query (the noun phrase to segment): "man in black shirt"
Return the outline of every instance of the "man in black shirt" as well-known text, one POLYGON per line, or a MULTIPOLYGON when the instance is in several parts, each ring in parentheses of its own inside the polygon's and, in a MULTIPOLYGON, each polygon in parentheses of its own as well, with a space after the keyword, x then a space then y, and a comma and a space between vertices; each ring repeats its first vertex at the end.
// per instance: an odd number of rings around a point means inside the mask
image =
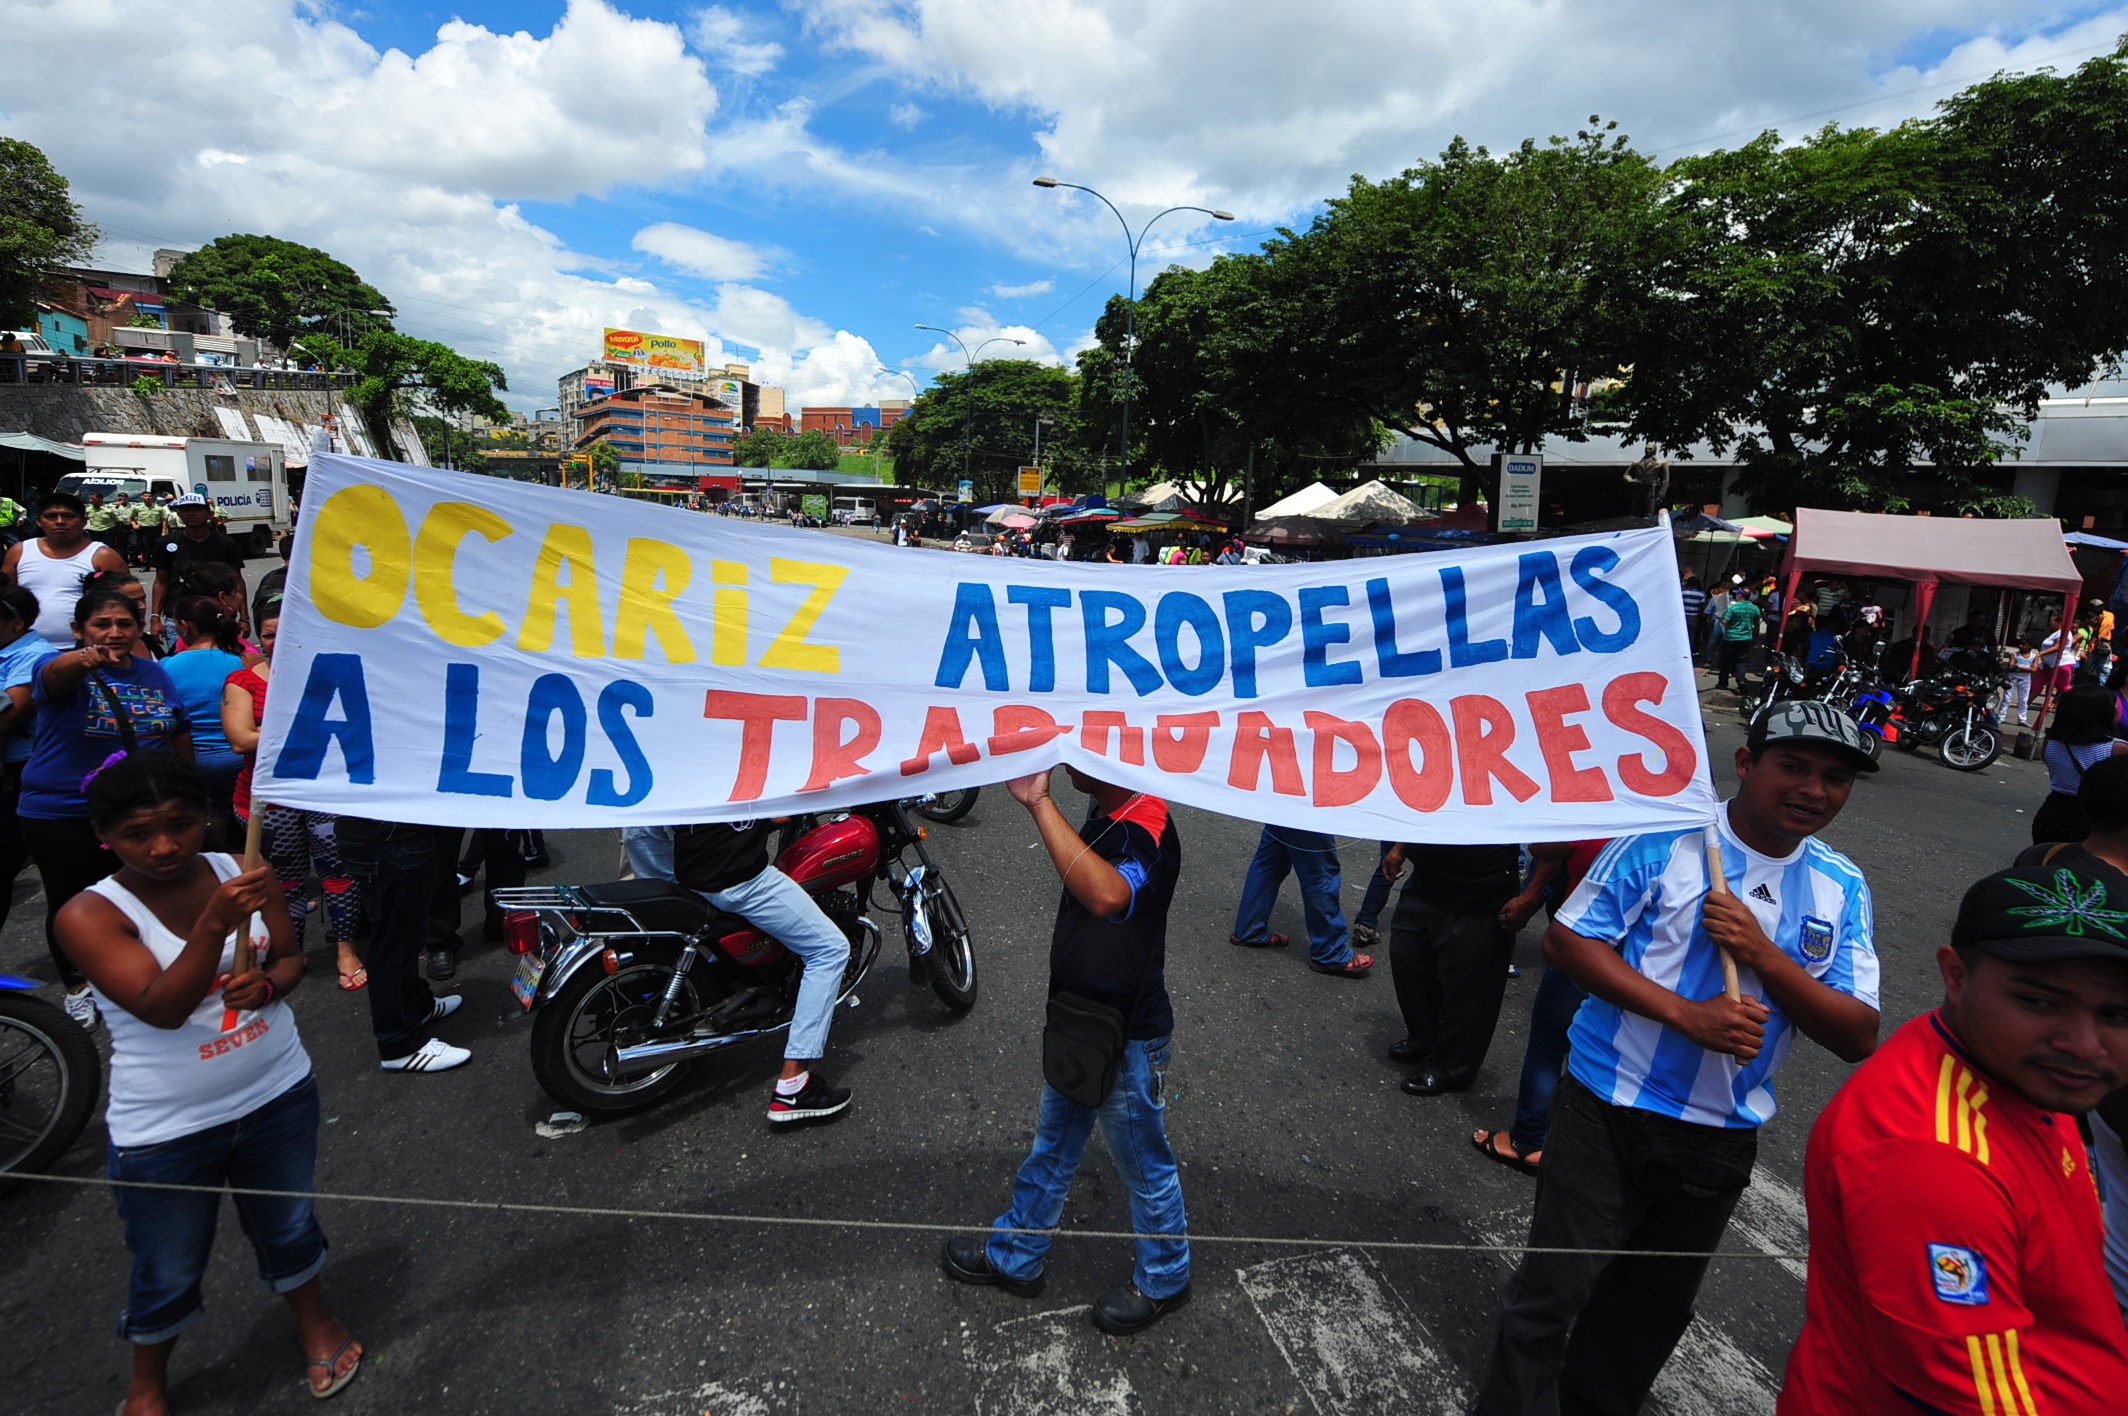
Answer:
POLYGON ((1414 869, 1392 917, 1389 958, 1393 981, 1407 1036, 1388 1050, 1393 1061, 1417 1064, 1418 1070, 1401 1085, 1406 1092, 1423 1097, 1467 1089, 1474 1083, 1498 1019, 1515 932, 1521 922, 1504 914, 1519 887, 1518 847, 1512 845, 1409 845, 1394 846, 1381 862, 1382 873, 1394 880, 1408 860, 1414 869))
POLYGON ((1117 1010, 1124 1019, 1125 1042, 1111 1091, 1098 1107, 1085 1106, 1044 1085, 1032 1148, 1014 1180, 1012 1203, 987 1240, 957 1236, 945 1245, 943 1267, 950 1278, 1031 1297, 1042 1291, 1048 1235, 1056 1227, 1094 1121, 1101 1121, 1108 1148, 1129 1191, 1132 1228, 1139 1238, 1133 1281, 1098 1298, 1090 1313, 1096 1326, 1115 1335, 1136 1334, 1188 1300, 1190 1275, 1186 1220, 1177 1164, 1164 1130, 1164 1076, 1171 1055, 1172 1009, 1164 978, 1167 917, 1181 863, 1180 841, 1165 802, 1066 770, 1074 785, 1094 799, 1084 826, 1075 831, 1049 796, 1050 771, 1010 781, 1007 789, 1029 812, 1064 886, 1051 938, 1049 995, 1067 992, 1117 1010))
POLYGON ((849 941, 798 883, 770 863, 769 840, 787 817, 678 827, 673 830, 674 881, 705 896, 717 908, 741 916, 801 957, 803 972, 786 1039, 785 1061, 766 1114, 772 1124, 782 1125, 824 1119, 848 1108, 851 1093, 814 1073, 809 1064, 823 1056, 849 952, 849 941))
POLYGON ((238 605, 248 602, 243 579, 244 555, 234 540, 214 527, 211 508, 202 495, 185 493, 172 503, 183 529, 173 530, 166 525, 153 544, 151 558, 155 571, 154 596, 150 631, 159 635, 166 611, 185 596, 202 592, 190 584, 195 567, 210 563, 226 564, 237 576, 238 605))

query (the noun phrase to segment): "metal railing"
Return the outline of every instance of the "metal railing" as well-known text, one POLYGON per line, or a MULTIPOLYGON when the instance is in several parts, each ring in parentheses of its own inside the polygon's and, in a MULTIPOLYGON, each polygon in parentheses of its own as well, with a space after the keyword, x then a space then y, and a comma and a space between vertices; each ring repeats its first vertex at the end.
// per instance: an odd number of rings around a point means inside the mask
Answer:
POLYGON ((0 355, 0 384, 130 386, 143 377, 154 379, 169 388, 194 388, 231 392, 243 389, 334 389, 350 387, 360 376, 349 372, 331 372, 213 364, 178 363, 155 359, 127 358, 92 358, 43 354, 0 355))

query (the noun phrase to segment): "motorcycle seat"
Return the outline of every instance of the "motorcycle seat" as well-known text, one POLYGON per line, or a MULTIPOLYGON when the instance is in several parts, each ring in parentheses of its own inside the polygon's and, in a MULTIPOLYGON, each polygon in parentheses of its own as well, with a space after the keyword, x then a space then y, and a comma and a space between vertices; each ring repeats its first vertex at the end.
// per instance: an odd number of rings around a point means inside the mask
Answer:
POLYGON ((715 911, 703 896, 669 881, 637 879, 578 887, 581 895, 594 905, 626 911, 646 929, 692 935, 700 931, 715 911))

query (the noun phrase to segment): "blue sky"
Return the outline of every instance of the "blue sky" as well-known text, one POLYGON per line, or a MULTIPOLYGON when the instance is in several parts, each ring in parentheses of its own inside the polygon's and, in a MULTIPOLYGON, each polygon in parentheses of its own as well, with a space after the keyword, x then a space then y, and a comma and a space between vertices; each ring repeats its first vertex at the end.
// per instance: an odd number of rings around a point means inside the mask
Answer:
POLYGON ((1138 274, 1256 244, 1280 224, 1300 224, 1356 172, 1379 178, 1436 153, 1457 132, 1496 147, 1577 127, 1591 112, 1618 119, 1641 147, 1667 157, 1777 129, 1898 121, 1979 76, 2106 53, 2128 27, 2128 6, 1994 0, 1765 0, 1748 7, 1626 0, 1595 8, 1548 0, 1321 0, 1302 8, 1256 0, 725 0, 547 0, 443 6, 240 0, 180 7, 149 0, 0 0, 0 131, 44 147, 105 231, 114 264, 237 230, 266 231, 333 251, 395 300, 403 327, 505 365, 516 407, 551 404, 555 377, 590 356, 606 323, 698 337, 789 391, 794 406, 907 396, 907 379, 961 366, 958 348, 915 324, 943 325, 995 356, 1068 361, 1126 275, 1122 229, 1091 199, 1029 185, 1042 172, 1101 189, 1137 223, 1175 203, 1232 209, 1232 224, 1181 212, 1153 228, 1138 274))

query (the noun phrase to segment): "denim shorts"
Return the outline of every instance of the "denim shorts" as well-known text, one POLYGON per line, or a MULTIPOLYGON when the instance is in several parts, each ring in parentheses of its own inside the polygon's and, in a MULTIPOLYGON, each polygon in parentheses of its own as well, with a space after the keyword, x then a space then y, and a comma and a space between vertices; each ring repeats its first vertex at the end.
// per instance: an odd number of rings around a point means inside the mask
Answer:
MULTIPOLYGON (((239 1119, 164 1142, 109 1150, 107 1173, 112 1180, 309 1192, 313 1187, 321 1104, 315 1079, 307 1074, 301 1082, 239 1119)), ((127 1305, 118 1322, 119 1336, 142 1346, 171 1340, 197 1321, 202 1311, 200 1284, 211 1254, 222 1197, 218 1193, 120 1188, 114 1191, 132 1261, 127 1305)), ((328 1244, 307 1197, 233 1196, 240 1223, 256 1254, 260 1279, 268 1292, 286 1293, 307 1283, 323 1269, 328 1244)))

